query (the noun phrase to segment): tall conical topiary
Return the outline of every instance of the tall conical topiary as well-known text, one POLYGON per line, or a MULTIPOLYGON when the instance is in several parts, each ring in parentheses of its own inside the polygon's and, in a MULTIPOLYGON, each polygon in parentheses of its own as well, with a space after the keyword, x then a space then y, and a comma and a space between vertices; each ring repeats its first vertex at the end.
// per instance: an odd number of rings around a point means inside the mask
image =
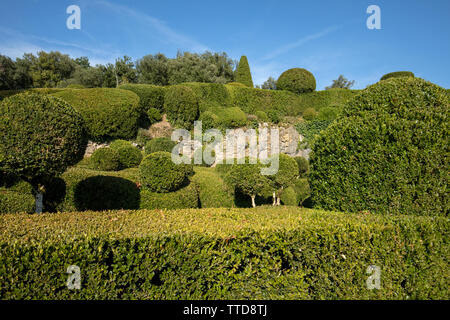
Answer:
POLYGON ((239 64, 236 71, 236 82, 238 82, 244 84, 249 87, 254 87, 251 74, 250 69, 247 58, 246 56, 241 56, 239 64))

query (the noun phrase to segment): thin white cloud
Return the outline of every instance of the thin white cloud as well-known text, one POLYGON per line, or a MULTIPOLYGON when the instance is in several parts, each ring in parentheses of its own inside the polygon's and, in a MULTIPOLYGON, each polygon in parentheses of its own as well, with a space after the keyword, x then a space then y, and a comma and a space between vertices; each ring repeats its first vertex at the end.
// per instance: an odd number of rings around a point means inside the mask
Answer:
POLYGON ((283 46, 271 52, 264 56, 261 60, 263 61, 272 59, 291 50, 299 47, 311 41, 322 37, 330 33, 335 31, 341 27, 338 26, 333 26, 325 29, 317 33, 309 35, 296 41, 283 46))
POLYGON ((167 24, 160 20, 147 14, 137 11, 125 6, 111 3, 107 1, 97 1, 96 4, 100 4, 114 11, 118 14, 125 14, 134 20, 140 22, 148 27, 149 25, 153 27, 157 31, 170 43, 180 47, 184 47, 196 52, 211 51, 207 46, 202 44, 188 36, 178 32, 167 26, 167 24))

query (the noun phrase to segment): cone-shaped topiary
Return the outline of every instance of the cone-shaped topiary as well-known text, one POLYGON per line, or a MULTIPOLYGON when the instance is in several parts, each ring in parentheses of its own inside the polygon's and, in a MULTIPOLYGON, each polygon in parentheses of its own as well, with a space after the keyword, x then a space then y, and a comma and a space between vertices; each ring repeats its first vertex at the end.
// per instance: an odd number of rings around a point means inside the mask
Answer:
POLYGON ((34 93, 23 93, 4 99, 0 104, 0 170, 18 177, 30 183, 36 191, 36 212, 42 212, 43 189, 45 183, 55 176, 64 172, 68 166, 74 165, 82 159, 86 148, 87 142, 86 132, 83 119, 72 107, 62 100, 51 96, 34 93))
POLYGON ((348 102, 344 107, 342 115, 318 136, 314 142, 310 162, 310 181, 314 206, 327 209, 352 212, 365 211, 380 213, 427 215, 448 215, 448 202, 449 158, 450 150, 448 140, 449 134, 450 98, 443 88, 419 78, 395 78, 376 83, 348 102))
POLYGON ((281 74, 277 81, 276 86, 278 90, 287 90, 297 94, 305 93, 314 91, 316 88, 316 82, 315 78, 313 74, 307 70, 302 68, 294 68, 286 71, 281 74))
POLYGON ((236 82, 241 83, 249 87, 254 87, 251 74, 250 69, 247 58, 246 56, 241 56, 236 72, 236 82))

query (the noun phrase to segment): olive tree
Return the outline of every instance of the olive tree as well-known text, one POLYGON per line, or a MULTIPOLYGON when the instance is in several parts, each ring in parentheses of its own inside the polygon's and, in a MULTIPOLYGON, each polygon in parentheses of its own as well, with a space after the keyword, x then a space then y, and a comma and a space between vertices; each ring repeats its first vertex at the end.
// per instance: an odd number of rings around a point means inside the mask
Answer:
POLYGON ((43 209, 43 198, 46 184, 56 176, 64 172, 68 166, 73 165, 82 159, 87 144, 86 133, 83 118, 69 105, 58 98, 36 93, 23 93, 4 99, 0 104, 0 170, 18 177, 30 183, 36 193, 36 212, 41 213, 43 209))

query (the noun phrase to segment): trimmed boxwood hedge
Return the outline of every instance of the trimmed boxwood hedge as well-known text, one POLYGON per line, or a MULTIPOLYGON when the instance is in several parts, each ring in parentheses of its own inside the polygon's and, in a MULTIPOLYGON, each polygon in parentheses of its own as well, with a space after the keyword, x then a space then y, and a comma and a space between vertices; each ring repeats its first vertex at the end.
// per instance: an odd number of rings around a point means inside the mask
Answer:
POLYGON ((118 151, 114 149, 107 147, 103 147, 105 148, 100 148, 94 151, 94 152, 89 159, 89 163, 91 168, 96 170, 107 171, 116 171, 121 168, 120 157, 118 151))
POLYGON ((313 74, 307 70, 302 68, 293 68, 283 72, 280 76, 277 81, 276 86, 278 90, 285 90, 290 91, 297 94, 306 93, 315 91, 316 87, 316 82, 315 78, 313 74))
POLYGON ((354 212, 365 211, 380 213, 427 215, 447 215, 449 207, 448 201, 449 161, 450 151, 448 141, 449 133, 450 99, 443 88, 419 78, 395 78, 379 82, 369 87, 349 102, 344 108, 342 115, 320 134, 313 144, 310 162, 310 180, 314 205, 320 208, 354 212))
POLYGON ((171 158, 171 153, 162 151, 158 151, 150 154, 143 159, 139 167, 139 171, 140 183, 151 191, 163 193, 178 190, 186 181, 188 172, 183 164, 175 164, 171 158))
POLYGON ((146 188, 145 187, 141 189, 140 197, 140 209, 175 209, 198 208, 198 188, 196 184, 192 182, 177 190, 172 192, 162 193, 153 192, 146 188))
POLYGON ((132 139, 136 137, 138 126, 138 120, 140 116, 139 101, 139 97, 134 93, 128 90, 108 88, 95 88, 91 89, 68 89, 51 94, 62 99, 71 105, 81 114, 85 121, 88 133, 91 139, 100 142, 112 139, 132 139))
POLYGON ((124 84, 119 86, 120 89, 129 90, 137 94, 140 100, 139 103, 142 112, 147 112, 147 110, 151 108, 155 108, 162 112, 164 109, 164 99, 165 91, 166 87, 158 86, 147 84, 124 84))
POLYGON ((117 211, 50 214, 34 215, 15 214, 0 215, 0 299, 201 299, 412 299, 448 299, 449 267, 448 256, 449 220, 443 217, 385 216, 334 213, 290 207, 269 207, 250 209, 208 209, 117 211), (368 290, 366 283, 369 275, 365 272, 370 264, 381 267, 381 289, 368 290), (81 290, 68 290, 66 284, 68 279, 67 268, 71 265, 79 266, 81 274, 81 290))
POLYGON ((413 77, 415 76, 414 73, 413 73, 409 71, 396 71, 398 72, 393 72, 383 75, 380 80, 386 80, 391 78, 406 77, 413 77))
POLYGON ((166 90, 164 108, 167 118, 172 125, 186 129, 192 128, 194 121, 198 118, 199 112, 199 101, 197 96, 193 90, 190 87, 182 85, 176 85, 170 87, 166 90))
POLYGON ((199 206, 202 208, 215 208, 224 207, 228 208, 234 206, 234 197, 233 190, 230 190, 216 170, 209 168, 200 167, 196 166, 194 169, 195 173, 191 179, 194 182, 198 185, 199 195, 199 206))
POLYGON ((167 137, 162 137, 158 138, 155 138, 146 143, 144 150, 146 155, 148 155, 155 152, 162 151, 163 151, 171 153, 173 149, 177 144, 176 142, 167 137))

